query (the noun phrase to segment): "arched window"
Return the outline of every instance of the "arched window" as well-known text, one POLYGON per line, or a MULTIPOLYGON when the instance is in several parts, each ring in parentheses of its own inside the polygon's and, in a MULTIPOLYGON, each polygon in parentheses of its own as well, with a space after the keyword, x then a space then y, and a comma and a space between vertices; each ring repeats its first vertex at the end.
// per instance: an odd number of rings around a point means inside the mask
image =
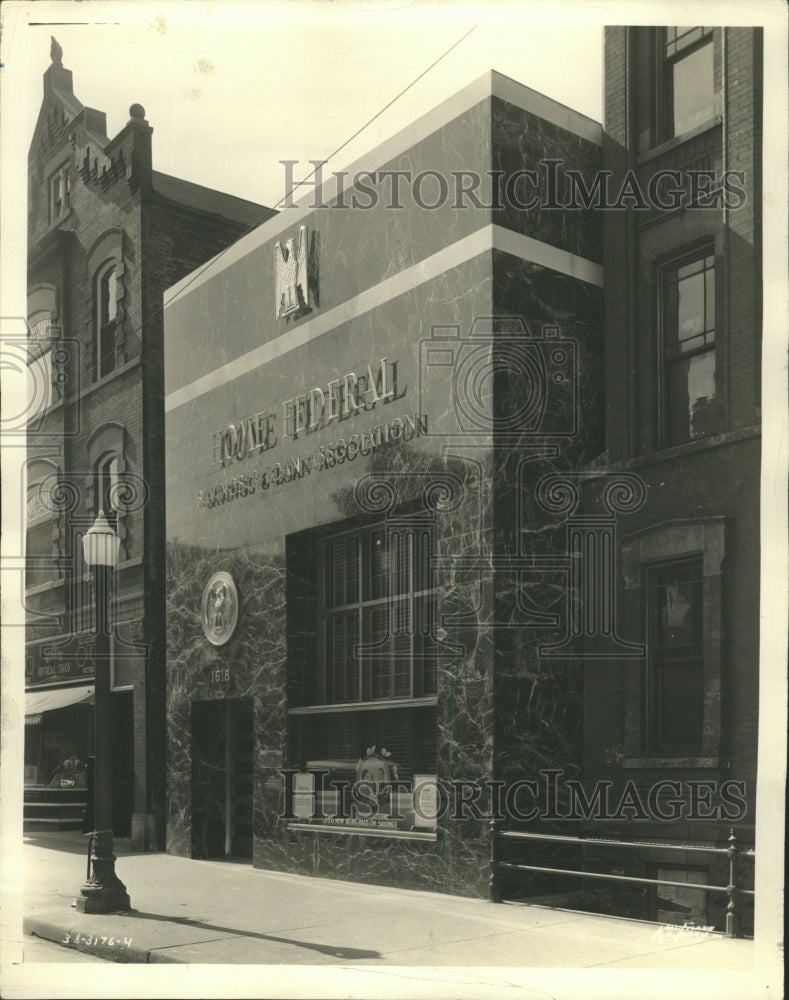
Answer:
POLYGON ((106 518, 113 530, 117 530, 117 525, 119 501, 119 490, 121 461, 118 455, 114 453, 110 453, 101 457, 95 467, 95 491, 97 510, 103 510, 106 518))
POLYGON ((121 540, 121 559, 127 557, 126 517, 127 511, 126 503, 128 499, 125 487, 127 472, 127 435, 124 427, 116 423, 108 423, 98 429, 88 442, 88 460, 91 473, 91 479, 87 504, 88 513, 94 519, 102 509, 108 522, 121 540))
POLYGON ((30 331, 30 348, 28 366, 31 406, 30 414, 32 419, 38 417, 51 407, 54 401, 52 379, 52 351, 48 339, 52 321, 50 312, 38 312, 29 317, 28 324, 30 331))
POLYGON ((29 290, 28 296, 29 378, 31 397, 31 416, 38 417, 57 400, 53 388, 52 355, 53 343, 60 331, 54 326, 57 314, 57 294, 54 285, 40 284, 29 290))
POLYGON ((57 516, 51 497, 51 492, 56 482, 57 469, 51 463, 44 461, 36 461, 31 463, 27 471, 26 522, 26 545, 25 552, 26 560, 25 587, 29 589, 51 581, 55 576, 55 567, 53 557, 53 533, 57 516))
POLYGON ((124 309, 125 299, 124 276, 124 232, 120 229, 111 229, 102 234, 96 241, 87 256, 87 275, 91 298, 90 309, 92 317, 92 366, 93 380, 97 381, 111 374, 125 359, 124 332, 124 309))
POLYGON ((117 269, 115 261, 109 261, 102 266, 96 275, 95 288, 96 329, 95 378, 100 379, 111 373, 115 367, 117 307, 117 269))

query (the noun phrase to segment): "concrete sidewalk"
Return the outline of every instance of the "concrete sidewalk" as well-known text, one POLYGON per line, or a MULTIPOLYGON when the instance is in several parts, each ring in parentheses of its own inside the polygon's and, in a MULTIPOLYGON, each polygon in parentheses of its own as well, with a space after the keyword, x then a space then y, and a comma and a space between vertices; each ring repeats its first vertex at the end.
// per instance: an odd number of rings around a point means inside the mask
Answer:
POLYGON ((86 841, 77 834, 48 833, 25 836, 24 932, 120 963, 200 963, 264 965, 523 967, 751 971, 754 943, 713 934, 662 929, 651 923, 517 904, 492 905, 486 901, 263 871, 246 864, 189 860, 161 854, 131 854, 117 848, 117 872, 127 886, 134 910, 128 914, 103 916, 78 914, 72 905, 86 874, 86 841))

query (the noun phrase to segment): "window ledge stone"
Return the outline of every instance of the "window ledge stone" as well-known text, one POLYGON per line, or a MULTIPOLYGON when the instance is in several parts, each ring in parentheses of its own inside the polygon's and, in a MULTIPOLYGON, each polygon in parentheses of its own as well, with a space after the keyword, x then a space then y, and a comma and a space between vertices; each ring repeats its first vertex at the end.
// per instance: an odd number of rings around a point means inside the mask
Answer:
POLYGON ((699 768, 721 768, 721 759, 717 756, 688 756, 653 756, 624 758, 621 763, 624 769, 646 769, 699 768))
POLYGON ((339 835, 353 835, 365 837, 371 837, 429 842, 437 842, 437 836, 435 832, 427 832, 400 830, 391 830, 329 824, 317 824, 291 822, 286 825, 289 831, 301 832, 324 833, 339 835))
POLYGON ((722 115, 717 115, 687 131, 662 142, 641 154, 637 157, 637 164, 640 166, 671 152, 685 144, 690 142, 702 135, 719 127, 722 123, 722 115))

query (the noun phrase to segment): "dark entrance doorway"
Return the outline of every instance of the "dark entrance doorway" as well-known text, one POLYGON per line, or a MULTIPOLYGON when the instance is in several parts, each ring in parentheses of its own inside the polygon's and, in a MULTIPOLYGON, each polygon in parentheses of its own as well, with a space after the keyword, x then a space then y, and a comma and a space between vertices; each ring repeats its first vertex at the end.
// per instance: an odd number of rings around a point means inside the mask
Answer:
POLYGON ((134 736, 133 713, 133 691, 112 693, 111 698, 112 710, 112 823, 114 836, 128 838, 131 834, 131 822, 134 809, 134 736))
POLYGON ((252 794, 254 739, 253 734, 253 708, 251 699, 231 700, 192 703, 192 857, 197 858, 238 858, 252 860, 252 794))

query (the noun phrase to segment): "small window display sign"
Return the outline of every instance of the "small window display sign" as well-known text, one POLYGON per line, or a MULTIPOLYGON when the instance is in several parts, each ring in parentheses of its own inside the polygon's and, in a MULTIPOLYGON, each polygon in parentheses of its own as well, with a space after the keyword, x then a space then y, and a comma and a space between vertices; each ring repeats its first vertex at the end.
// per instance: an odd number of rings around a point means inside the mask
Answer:
POLYGON ((438 787, 436 775, 429 775, 415 774, 414 779, 413 804, 414 816, 414 826, 432 830, 436 829, 439 806, 438 787))
POLYGON ((399 768, 386 747, 372 746, 355 762, 333 760, 307 761, 307 772, 295 772, 285 789, 289 799, 289 814, 292 819, 316 825, 382 833, 386 831, 435 831, 439 806, 436 775, 417 775, 405 780, 400 777, 399 768))
POLYGON ((315 815, 315 775, 310 773, 294 774, 292 809, 294 817, 301 820, 309 820, 315 815))

